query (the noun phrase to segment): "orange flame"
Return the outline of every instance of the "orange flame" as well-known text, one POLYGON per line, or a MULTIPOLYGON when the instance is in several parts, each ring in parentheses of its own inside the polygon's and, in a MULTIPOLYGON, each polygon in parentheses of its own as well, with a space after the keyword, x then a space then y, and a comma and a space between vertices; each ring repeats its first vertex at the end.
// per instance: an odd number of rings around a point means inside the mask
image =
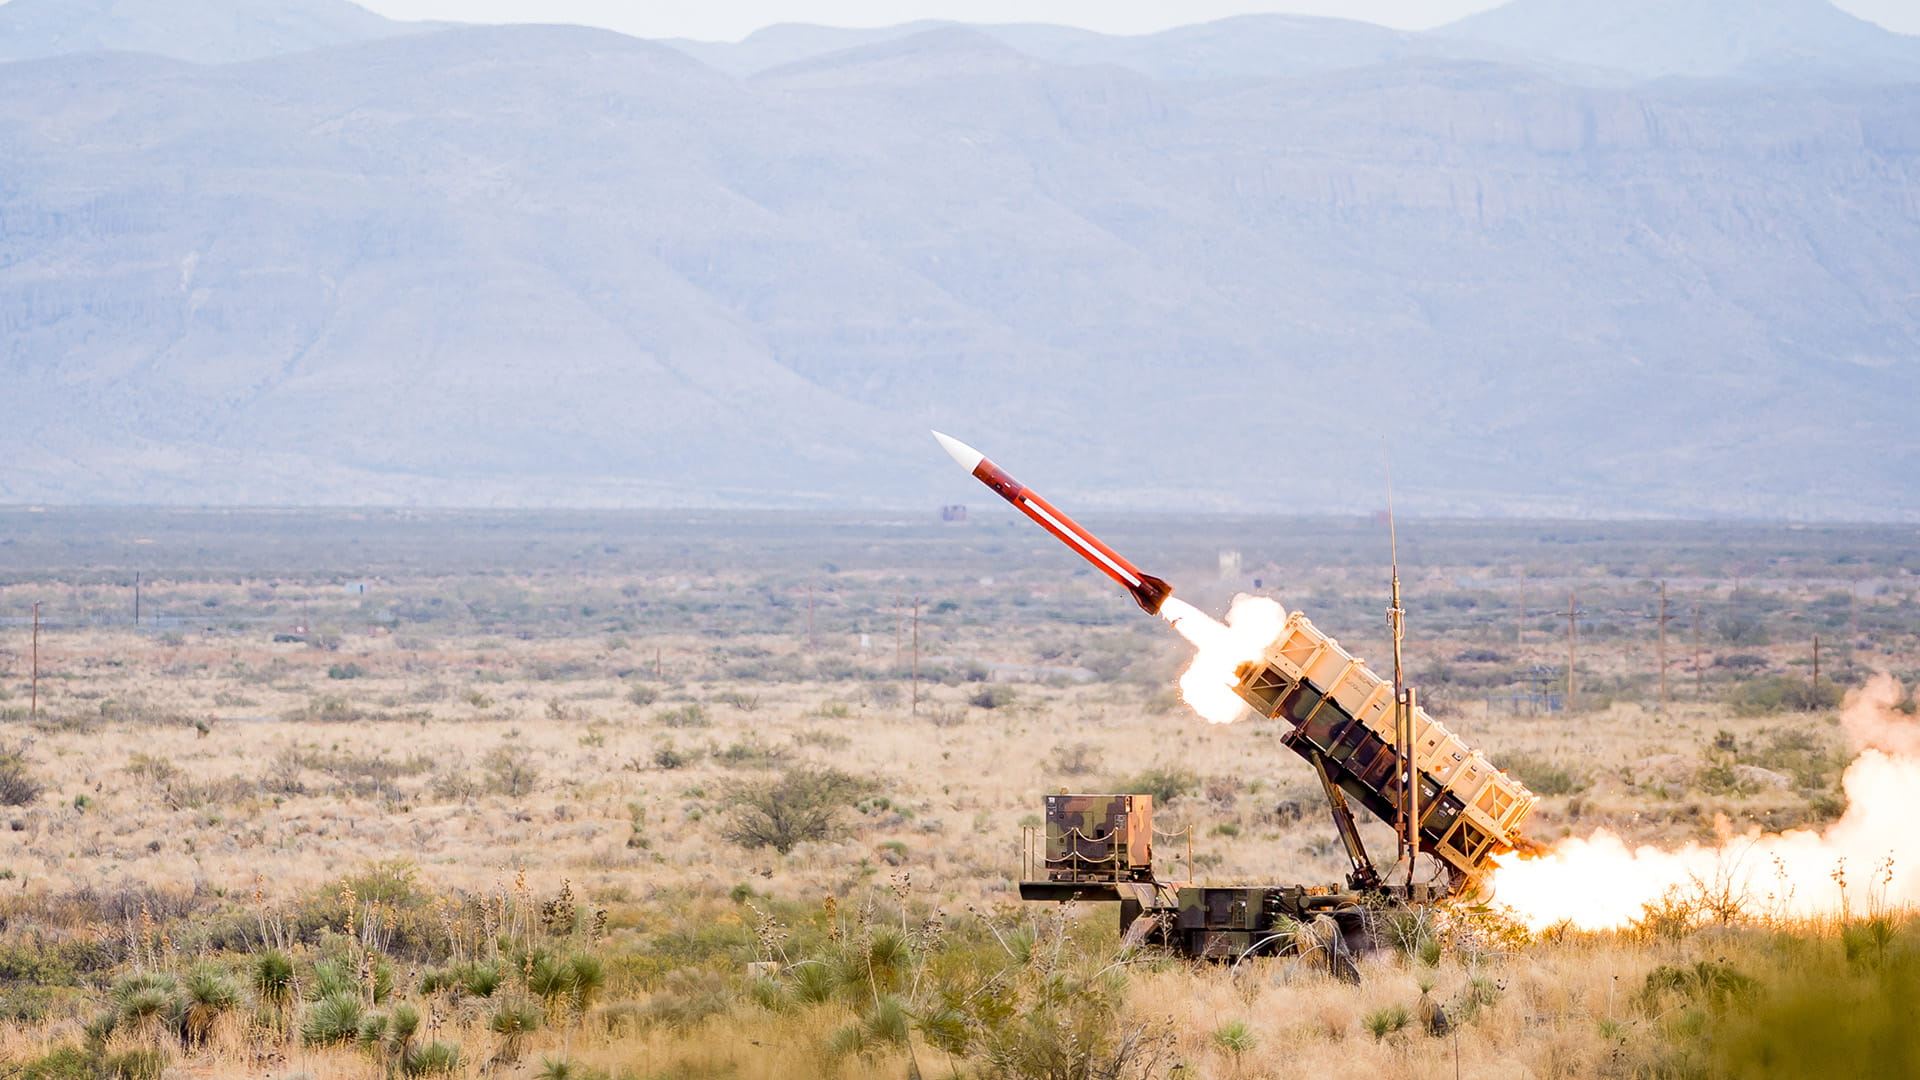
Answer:
POLYGON ((1622 928, 1642 918, 1648 905, 1674 895, 1744 913, 1780 917, 1846 916, 1879 907, 1920 905, 1920 748, 1920 723, 1894 709, 1904 694, 1893 678, 1882 674, 1847 696, 1841 719, 1859 752, 1842 779, 1848 806, 1843 816, 1824 831, 1798 830, 1766 835, 1757 829, 1710 844, 1690 843, 1676 850, 1631 847, 1609 830, 1559 842, 1540 857, 1503 857, 1493 881, 1495 899, 1536 930, 1564 922, 1581 929, 1622 928))

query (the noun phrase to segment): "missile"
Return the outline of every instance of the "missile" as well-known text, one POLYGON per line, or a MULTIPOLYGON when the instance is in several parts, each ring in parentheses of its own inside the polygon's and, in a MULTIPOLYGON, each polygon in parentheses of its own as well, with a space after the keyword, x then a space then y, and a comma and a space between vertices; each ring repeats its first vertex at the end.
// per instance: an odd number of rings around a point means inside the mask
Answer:
POLYGON ((1129 591, 1143 610, 1156 615, 1174 589, 1164 580, 1145 574, 1047 501, 1033 492, 975 449, 935 430, 933 435, 952 458, 964 469, 1129 591))

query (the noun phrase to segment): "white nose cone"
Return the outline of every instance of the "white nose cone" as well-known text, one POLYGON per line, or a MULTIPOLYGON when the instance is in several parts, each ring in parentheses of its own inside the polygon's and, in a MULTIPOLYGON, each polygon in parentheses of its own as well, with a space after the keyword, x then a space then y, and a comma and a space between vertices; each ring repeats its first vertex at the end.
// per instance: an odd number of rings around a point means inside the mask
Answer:
POLYGON ((965 443, 937 431, 931 432, 946 452, 970 475, 984 459, 984 455, 965 443))

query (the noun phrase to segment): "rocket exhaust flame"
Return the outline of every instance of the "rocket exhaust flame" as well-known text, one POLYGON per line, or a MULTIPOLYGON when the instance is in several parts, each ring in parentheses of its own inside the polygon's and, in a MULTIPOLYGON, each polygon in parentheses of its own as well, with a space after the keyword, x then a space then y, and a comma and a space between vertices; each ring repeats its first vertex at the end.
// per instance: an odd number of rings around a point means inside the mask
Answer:
POLYGON ((1167 598, 1159 613, 1197 649, 1193 660, 1179 680, 1181 696, 1196 713, 1212 724, 1231 724, 1248 712, 1246 704, 1233 688, 1238 680, 1236 670, 1241 664, 1258 659, 1279 636, 1286 622, 1286 613, 1278 603, 1266 598, 1243 595, 1236 597, 1224 625, 1179 598, 1167 598))
POLYGON ((1622 928, 1642 918, 1647 907, 1671 897, 1747 914, 1784 918, 1843 917, 1891 907, 1920 905, 1920 774, 1920 723, 1893 708, 1903 698, 1900 685, 1884 673, 1847 696, 1841 719, 1858 753, 1842 779, 1848 806, 1841 818, 1821 831, 1806 829, 1766 835, 1756 829, 1712 844, 1690 843, 1678 849, 1633 848, 1607 830, 1552 845, 1543 857, 1504 857, 1493 879, 1494 902, 1511 909, 1535 930, 1565 922, 1581 929, 1622 928))

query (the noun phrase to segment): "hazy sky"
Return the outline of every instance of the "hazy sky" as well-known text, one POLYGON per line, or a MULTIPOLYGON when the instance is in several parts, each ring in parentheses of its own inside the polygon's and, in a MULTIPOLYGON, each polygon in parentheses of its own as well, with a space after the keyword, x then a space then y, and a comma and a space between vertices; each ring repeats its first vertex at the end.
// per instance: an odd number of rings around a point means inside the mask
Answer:
MULTIPOLYGON (((1492 0, 1184 0, 1178 3, 1137 0, 358 0, 362 5, 394 18, 497 22, 526 21, 581 23, 608 27, 638 36, 731 40, 776 22, 807 22, 844 26, 882 26, 929 17, 975 22, 1047 22, 1082 26, 1112 33, 1139 33, 1255 11, 1278 11, 1357 18, 1407 29, 1426 29, 1496 5, 1492 0)), ((1838 0, 1837 6, 1900 32, 1920 34, 1920 0, 1838 0)))

